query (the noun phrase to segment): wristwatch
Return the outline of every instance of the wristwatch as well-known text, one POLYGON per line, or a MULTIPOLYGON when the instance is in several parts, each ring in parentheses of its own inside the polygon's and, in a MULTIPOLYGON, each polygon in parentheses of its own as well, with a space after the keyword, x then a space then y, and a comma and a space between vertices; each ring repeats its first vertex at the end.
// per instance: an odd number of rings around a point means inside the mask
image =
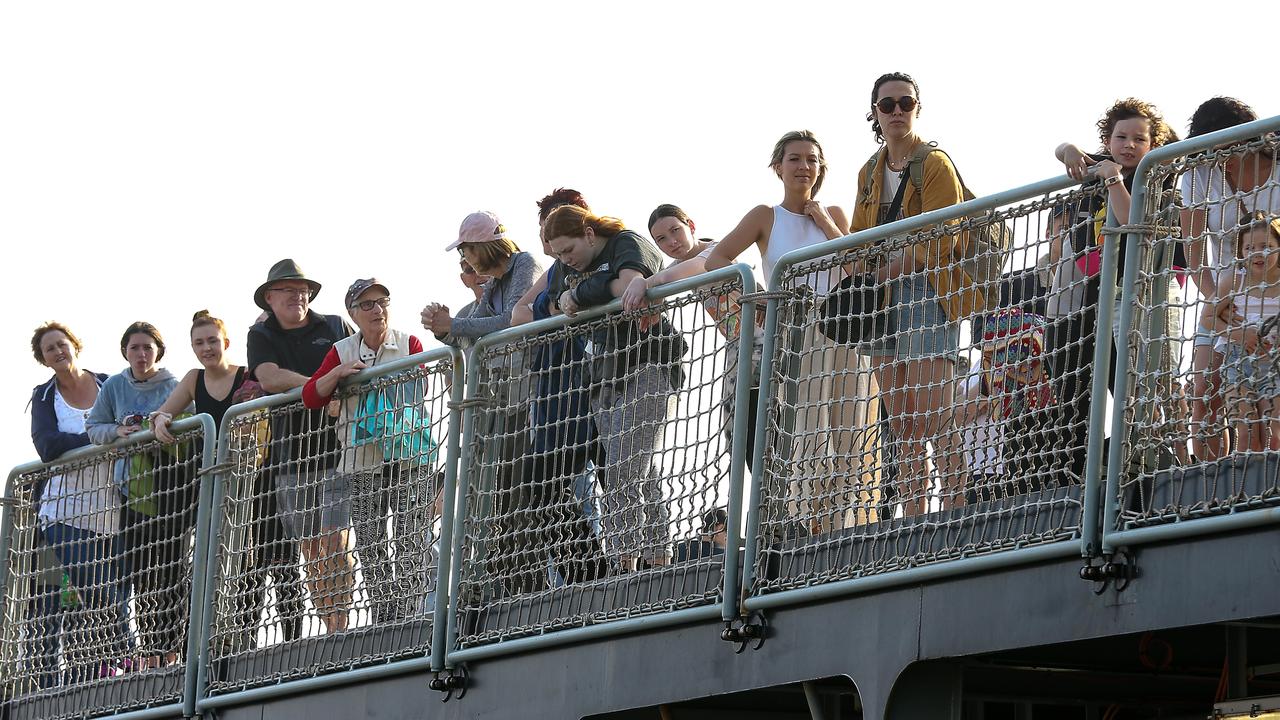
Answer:
POLYGON ((1115 176, 1111 176, 1107 178, 1103 181, 1103 187, 1108 188, 1122 181, 1122 177, 1120 174, 1115 176))

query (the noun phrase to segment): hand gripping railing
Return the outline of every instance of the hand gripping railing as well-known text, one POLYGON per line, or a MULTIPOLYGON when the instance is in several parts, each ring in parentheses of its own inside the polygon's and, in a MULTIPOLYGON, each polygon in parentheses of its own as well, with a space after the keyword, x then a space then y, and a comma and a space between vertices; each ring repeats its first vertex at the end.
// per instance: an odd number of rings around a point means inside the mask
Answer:
MULTIPOLYGON (((1006 281, 1026 280, 1055 238, 1064 241, 1086 223, 1071 219, 1100 189, 1086 188, 1053 195, 1076 184, 1064 176, 984 197, 788 253, 777 263, 770 280, 764 332, 765 344, 748 509, 743 609, 748 611, 1079 553, 1083 545, 1064 541, 1091 534, 1094 490, 1082 468, 1101 451, 1100 437, 1084 438, 1084 412, 1097 424, 1105 408, 1060 406, 1051 397, 1064 383, 1045 367, 1058 363, 1044 337, 1060 329, 1029 316, 1042 312, 1035 303, 1004 303, 1024 313, 992 311, 975 333, 972 300, 952 275, 941 279, 927 272, 867 281, 872 290, 841 305, 827 300, 845 276, 884 266, 917 242, 922 263, 946 251, 950 243, 1003 227, 1015 240, 1003 267, 982 266, 982 255, 952 250, 957 265, 991 282, 984 288, 995 304, 995 273, 1003 268, 1006 281), (884 336, 906 345, 904 356, 935 355, 958 348, 980 368, 967 384, 947 370, 907 370, 907 388, 941 395, 930 437, 894 437, 894 433, 920 432, 900 420, 928 418, 920 404, 904 406, 879 380, 894 382, 891 374, 872 371, 868 358, 894 356, 884 336), (948 323, 935 301, 959 299, 968 320, 948 323), (886 288, 900 309, 900 319, 873 312, 886 304, 886 288), (933 474, 921 473, 926 439, 937 463, 933 474), (1066 434, 1076 445, 1057 448, 1051 441, 1066 434), (877 398, 886 401, 886 419, 877 418, 877 398), (869 342, 855 346, 851 339, 865 332, 869 342), (1063 420, 1068 408, 1078 416, 1063 420)), ((1085 281, 1064 281, 1057 294, 1081 296, 1085 281)), ((1056 351, 1082 353, 1087 346, 1078 336, 1056 351)), ((1060 259, 1074 268, 1069 244, 1060 259)), ((1077 358, 1069 364, 1077 370, 1088 363, 1077 358)))
POLYGON ((445 640, 447 665, 589 638, 702 619, 735 617, 742 479, 751 394, 754 321, 754 283, 749 269, 741 264, 650 290, 651 307, 632 313, 620 312, 620 302, 507 330, 481 338, 470 352, 458 507, 454 519, 452 607, 445 640))
MULTIPOLYGON (((1168 145, 1146 154, 1135 174, 1127 237, 1117 334, 1125 351, 1117 353, 1115 400, 1107 465, 1101 551, 1108 556, 1128 546, 1280 522, 1279 458, 1275 452, 1248 450, 1239 426, 1243 410, 1269 391, 1254 386, 1277 374, 1275 349, 1250 356, 1215 344, 1226 330, 1197 330, 1208 300, 1196 294, 1195 287, 1212 284, 1209 272, 1174 268, 1173 239, 1182 238, 1188 250, 1218 239, 1213 232, 1190 221, 1184 238, 1179 215, 1206 217, 1214 211, 1234 220, 1240 206, 1280 215, 1280 184, 1276 179, 1276 137, 1280 115, 1168 145), (1260 170, 1256 190, 1236 191, 1227 180, 1227 165, 1232 161, 1241 169, 1254 162, 1260 170), (1184 176, 1193 197, 1178 194, 1175 183, 1184 176), (1187 402, 1195 422, 1185 421, 1187 402), (1226 429, 1234 424, 1236 432, 1227 437, 1226 429), (1246 361, 1258 367, 1250 374, 1246 361), (1195 408, 1198 400, 1209 408, 1195 408)), ((1117 289, 1114 282, 1104 282, 1100 305, 1112 306, 1117 289)), ((1204 264, 1220 278, 1241 265, 1213 268, 1207 258, 1204 264)), ((1233 227, 1221 227, 1220 241, 1234 245, 1233 227)))
POLYGON ((210 495, 203 473, 213 465, 215 426, 208 414, 173 422, 171 429, 178 442, 164 445, 148 430, 109 445, 79 448, 49 463, 29 463, 12 469, 5 487, 6 506, 0 528, 0 573, 4 595, 0 653, 7 718, 75 718, 105 715, 128 718, 169 717, 182 713, 195 684, 196 633, 187 631, 200 626, 203 585, 191 580, 202 575, 208 559, 206 534, 210 495))
POLYGON ((459 351, 446 347, 367 368, 344 382, 327 409, 310 411, 301 406, 299 389, 233 406, 222 420, 210 535, 218 556, 206 575, 207 599, 195 708, 200 711, 400 673, 428 670, 441 628, 435 621, 449 600, 436 588, 449 573, 447 550, 453 498, 440 495, 453 485, 459 449, 457 435, 464 363, 459 351))

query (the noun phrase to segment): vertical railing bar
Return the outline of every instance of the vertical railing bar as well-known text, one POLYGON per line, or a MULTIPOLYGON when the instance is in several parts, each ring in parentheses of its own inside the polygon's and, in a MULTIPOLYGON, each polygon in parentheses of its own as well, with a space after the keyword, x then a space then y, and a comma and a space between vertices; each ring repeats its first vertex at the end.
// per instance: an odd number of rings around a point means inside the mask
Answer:
MULTIPOLYGON (((1086 558, 1096 557, 1100 551, 1101 535, 1099 524, 1101 510, 1098 506, 1099 492, 1109 492, 1110 481, 1104 484, 1100 479, 1107 410, 1108 379, 1112 371, 1111 354, 1114 341, 1113 323, 1119 253, 1118 240, 1102 242, 1102 264, 1099 279, 1099 295, 1096 310, 1095 350, 1090 391, 1090 407, 1082 516, 1081 555, 1086 558)), ((1108 229, 1115 226, 1113 217, 1108 215, 1108 229)))
POLYGON ((200 470, 196 476, 199 490, 194 541, 194 552, 188 608, 187 643, 184 667, 183 712, 185 718, 195 717, 197 696, 199 689, 199 672, 202 629, 205 625, 206 607, 204 600, 208 588, 205 581, 208 571, 210 553, 209 518, 212 512, 211 503, 213 480, 205 475, 215 467, 216 446, 218 435, 214 420, 210 415, 203 413, 197 416, 201 423, 202 439, 202 453, 200 470))
MULTIPOLYGON (((746 451, 755 446, 745 441, 749 427, 750 397, 752 381, 751 363, 755 334, 755 300, 748 300, 739 304, 739 317, 738 356, 735 387, 733 436, 731 444, 730 479, 727 515, 728 534, 722 581, 722 620, 729 622, 738 616, 741 597, 739 590, 739 546, 742 541, 741 512, 746 451)), ((734 266, 739 270, 742 296, 756 293, 755 277, 749 266, 740 263, 734 266)))
MULTIPOLYGON (((471 474, 463 469, 471 468, 470 459, 474 437, 477 407, 468 402, 462 413, 462 434, 459 458, 459 471, 455 476, 455 489, 453 493, 455 504, 452 526, 452 542, 448 552, 453 555, 454 570, 447 579, 449 583, 448 592, 450 607, 447 613, 446 632, 443 640, 442 667, 436 667, 434 650, 433 655, 433 671, 450 667, 449 656, 456 648, 457 636, 458 594, 463 566, 463 542, 466 531, 466 514, 469 501, 467 479, 471 474)), ((473 346, 467 353, 465 364, 466 386, 464 396, 467 400, 476 399, 479 389, 477 346, 473 346)), ((442 540, 442 555, 444 550, 442 540)))
POLYGON ((455 348, 450 348, 453 365, 450 393, 449 428, 444 484, 440 491, 444 494, 439 543, 435 607, 433 611, 431 649, 430 654, 432 671, 443 670, 448 638, 447 629, 450 624, 453 586, 451 580, 454 573, 453 562, 456 556, 452 549, 456 527, 454 514, 457 503, 457 485, 460 463, 460 431, 463 427, 464 410, 461 405, 467 380, 466 364, 463 354, 455 348))

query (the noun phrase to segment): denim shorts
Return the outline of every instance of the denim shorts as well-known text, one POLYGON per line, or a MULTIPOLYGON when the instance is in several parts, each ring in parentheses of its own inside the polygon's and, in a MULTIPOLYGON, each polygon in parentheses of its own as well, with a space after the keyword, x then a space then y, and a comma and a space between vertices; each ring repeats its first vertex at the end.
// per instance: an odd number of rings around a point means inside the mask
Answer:
POLYGON ((1204 346, 1208 346, 1212 347, 1215 343, 1217 337, 1214 332, 1201 324, 1197 323, 1196 331, 1193 346, 1193 348, 1198 348, 1204 346))
POLYGON ((892 356, 898 361, 941 357, 954 360, 958 352, 960 328, 958 323, 950 320, 937 298, 937 294, 922 272, 895 279, 891 281, 886 334, 860 347, 859 352, 873 356, 892 356))
POLYGON ((330 470, 301 473, 282 473, 276 476, 276 489, 280 520, 289 536, 296 540, 316 537, 326 532, 347 527, 351 523, 350 490, 349 475, 330 470))
POLYGON ((1257 399, 1267 399, 1280 397, 1280 381, 1272 363, 1265 358, 1246 353, 1242 345, 1229 342, 1225 347, 1225 357, 1222 367, 1222 375, 1226 385, 1240 394, 1257 399))

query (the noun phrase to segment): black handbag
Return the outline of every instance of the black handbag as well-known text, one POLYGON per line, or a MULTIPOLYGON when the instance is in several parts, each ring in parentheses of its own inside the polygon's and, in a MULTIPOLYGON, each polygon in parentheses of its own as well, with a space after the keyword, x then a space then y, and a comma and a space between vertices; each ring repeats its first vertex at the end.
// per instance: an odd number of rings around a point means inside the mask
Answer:
MULTIPOLYGON (((837 287, 828 294, 819 311, 819 331, 833 342, 844 344, 861 344, 883 335, 887 327, 888 317, 887 301, 888 285, 878 287, 874 274, 862 273, 845 277, 837 287)), ((908 180, 908 170, 903 170, 899 185, 883 222, 887 223, 898 220, 908 180)))

